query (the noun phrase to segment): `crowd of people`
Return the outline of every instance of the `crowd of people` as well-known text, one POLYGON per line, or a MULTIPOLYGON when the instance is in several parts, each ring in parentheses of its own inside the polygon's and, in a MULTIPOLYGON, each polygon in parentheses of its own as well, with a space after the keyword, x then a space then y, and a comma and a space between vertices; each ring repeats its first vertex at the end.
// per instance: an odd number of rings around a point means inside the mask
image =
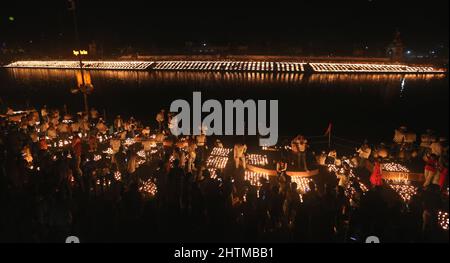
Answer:
MULTIPOLYGON (((375 235, 388 242, 448 241, 448 233, 440 227, 435 213, 448 206, 448 197, 445 193, 447 183, 436 175, 449 165, 443 146, 438 157, 432 150, 421 149, 425 160, 425 184, 406 206, 390 188, 384 186, 381 179, 374 180, 365 167, 366 161, 378 160, 384 154, 381 148, 372 150, 366 141, 347 162, 335 150, 315 156, 321 173, 309 183, 307 192, 299 195, 297 183, 286 175, 288 163, 281 159, 277 165, 278 176, 263 178, 255 186, 245 179, 247 145, 241 142, 234 144, 234 164, 212 171, 206 165, 207 157, 212 147, 224 147, 220 141, 209 143, 206 135, 176 137, 169 133, 171 114, 161 110, 149 126, 131 117, 126 120, 118 115, 110 125, 94 108, 88 113, 71 114, 66 110, 51 110, 44 106, 40 111, 33 110, 17 112, 9 109, 0 121, 0 208, 0 241, 63 242, 67 236, 74 235, 87 242, 142 241, 277 241, 304 242, 364 242, 365 237, 375 235), (337 177, 326 166, 334 165, 356 174, 356 180, 344 172, 337 177), (357 182, 370 178, 372 184, 366 192, 357 182), (346 191, 350 184, 353 190, 349 196, 346 191)), ((296 148, 297 164, 300 169, 308 171, 310 164, 306 162, 307 142, 305 136, 298 136, 293 141, 296 148)))

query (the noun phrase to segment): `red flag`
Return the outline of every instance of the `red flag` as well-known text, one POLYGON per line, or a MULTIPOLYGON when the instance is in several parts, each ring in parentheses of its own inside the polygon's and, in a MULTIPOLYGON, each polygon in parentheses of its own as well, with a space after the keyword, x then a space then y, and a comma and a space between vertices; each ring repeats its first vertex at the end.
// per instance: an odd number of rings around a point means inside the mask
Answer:
POLYGON ((331 133, 332 127, 332 123, 330 122, 328 126, 326 131, 325 132, 324 136, 329 135, 331 133))

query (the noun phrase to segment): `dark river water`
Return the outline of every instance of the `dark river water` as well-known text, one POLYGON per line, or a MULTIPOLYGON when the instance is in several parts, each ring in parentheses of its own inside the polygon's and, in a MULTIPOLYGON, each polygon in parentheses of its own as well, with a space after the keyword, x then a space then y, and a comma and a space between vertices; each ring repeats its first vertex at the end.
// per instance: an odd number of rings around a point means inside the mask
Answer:
MULTIPOLYGON (((419 133, 430 127, 445 137, 448 133, 449 84, 447 75, 393 75, 371 74, 316 74, 310 75, 292 74, 233 73, 174 72, 92 71, 91 76, 95 91, 89 97, 89 104, 101 112, 105 110, 109 120, 117 114, 124 116, 133 116, 148 124, 155 126, 155 113, 162 108, 168 108, 173 100, 182 98, 192 102, 192 91, 202 91, 202 101, 209 99, 216 99, 222 101, 226 99, 279 99, 279 132, 281 136, 289 136, 301 133, 309 136, 322 135, 326 129, 329 122, 333 123, 333 135, 360 141, 366 138, 372 141, 391 141, 394 129, 402 125, 419 133)), ((28 106, 40 107, 45 104, 49 106, 62 108, 65 103, 71 111, 82 110, 82 96, 70 94, 70 88, 76 85, 75 70, 0 69, 0 96, 3 106, 10 105, 16 110, 28 106)))

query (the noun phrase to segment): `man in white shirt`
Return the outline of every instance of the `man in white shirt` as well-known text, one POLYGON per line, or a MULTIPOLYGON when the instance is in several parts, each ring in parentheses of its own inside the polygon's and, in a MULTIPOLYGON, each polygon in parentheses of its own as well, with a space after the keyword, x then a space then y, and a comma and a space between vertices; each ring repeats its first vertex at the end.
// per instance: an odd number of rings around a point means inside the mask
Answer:
POLYGON ((358 163, 362 166, 364 166, 366 162, 367 159, 369 159, 371 152, 371 147, 367 144, 366 140, 363 145, 358 149, 357 150, 358 155, 359 157, 359 161, 358 163))
POLYGON ((438 139, 436 137, 430 145, 431 153, 436 155, 439 158, 442 154, 442 145, 438 139))
POLYGON ((248 147, 244 144, 239 144, 239 143, 234 145, 234 156, 235 166, 237 170, 241 165, 244 168, 242 169, 246 169, 246 164, 245 155, 247 148, 248 147))

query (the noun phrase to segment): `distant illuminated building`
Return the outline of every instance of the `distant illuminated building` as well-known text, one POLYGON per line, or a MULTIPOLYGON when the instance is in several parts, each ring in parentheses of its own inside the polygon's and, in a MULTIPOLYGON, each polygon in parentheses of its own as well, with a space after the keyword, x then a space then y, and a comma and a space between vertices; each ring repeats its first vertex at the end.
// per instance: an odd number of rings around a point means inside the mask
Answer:
POLYGON ((399 62, 403 60, 404 45, 400 37, 400 33, 398 30, 395 34, 394 40, 392 42, 388 47, 387 49, 387 53, 391 60, 391 61, 395 62, 399 62))

